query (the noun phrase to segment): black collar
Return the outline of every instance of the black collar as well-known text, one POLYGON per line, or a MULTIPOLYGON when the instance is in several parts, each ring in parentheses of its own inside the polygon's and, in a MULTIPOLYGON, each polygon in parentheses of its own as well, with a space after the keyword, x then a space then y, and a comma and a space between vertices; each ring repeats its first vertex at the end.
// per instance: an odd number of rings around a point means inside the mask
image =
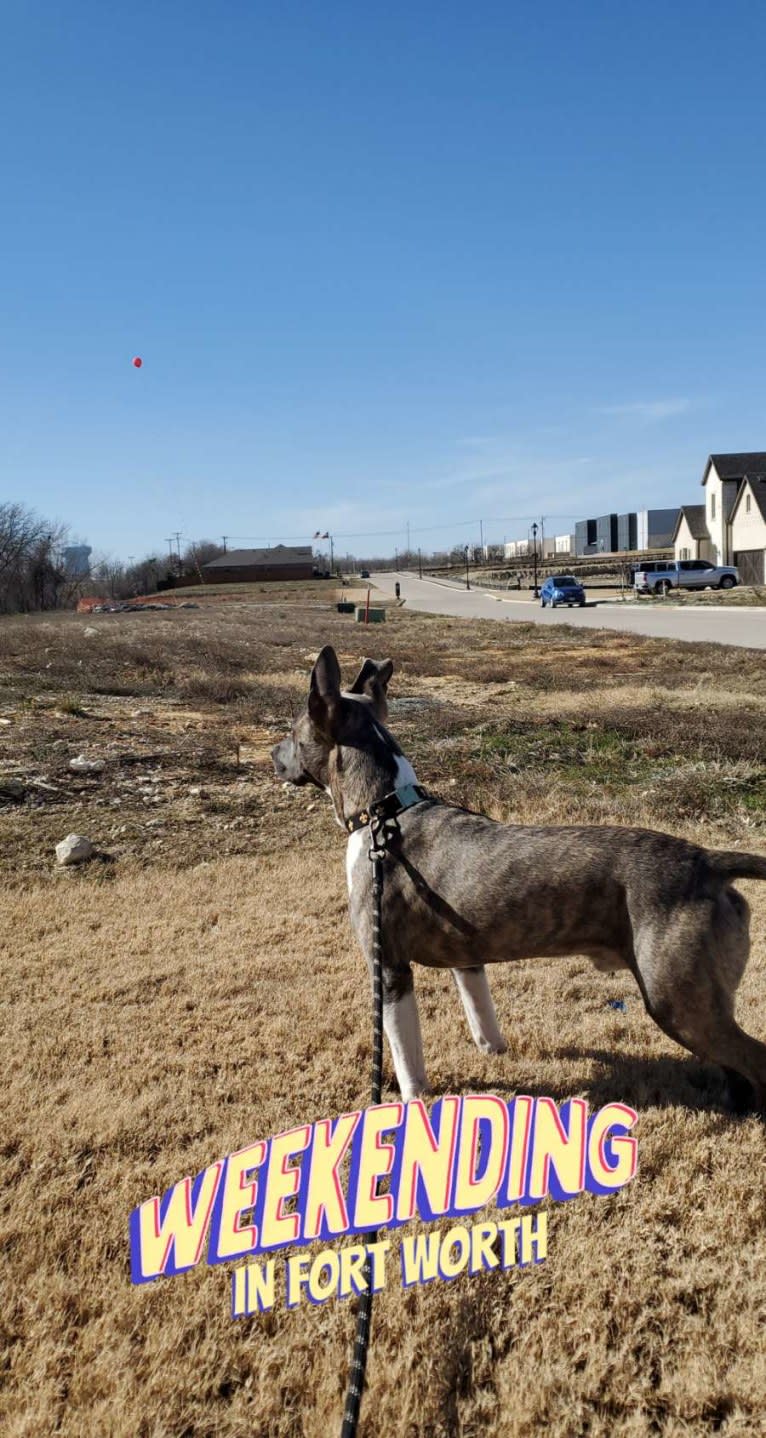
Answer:
POLYGON ((382 799, 344 820, 344 827, 350 834, 368 826, 374 820, 383 820, 394 818, 407 809, 432 797, 419 784, 407 784, 386 795, 382 799))

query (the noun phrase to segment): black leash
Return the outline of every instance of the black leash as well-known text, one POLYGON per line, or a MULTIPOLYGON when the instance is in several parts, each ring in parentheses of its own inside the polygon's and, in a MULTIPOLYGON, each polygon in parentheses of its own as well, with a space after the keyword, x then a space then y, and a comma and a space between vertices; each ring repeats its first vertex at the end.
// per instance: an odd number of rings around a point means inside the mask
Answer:
MULTIPOLYGON (((376 1105, 381 1102, 383 1037, 382 915, 383 869, 386 853, 392 834, 399 828, 395 820, 373 819, 371 826, 371 844, 369 858, 373 866, 372 967, 373 1007, 373 1034, 371 1104, 376 1105)), ((370 1337, 373 1297, 371 1286, 372 1266, 368 1256, 362 1270, 365 1286, 360 1295, 355 1341, 349 1376, 341 1433, 341 1438, 356 1438, 370 1337)), ((377 1234, 373 1232, 367 1235, 367 1242, 376 1242, 377 1234)))

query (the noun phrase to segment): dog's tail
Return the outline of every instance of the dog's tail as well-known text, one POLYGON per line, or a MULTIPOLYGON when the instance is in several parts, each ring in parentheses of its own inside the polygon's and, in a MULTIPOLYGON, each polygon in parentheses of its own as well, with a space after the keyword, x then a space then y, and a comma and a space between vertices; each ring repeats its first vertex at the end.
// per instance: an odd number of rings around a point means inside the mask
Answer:
POLYGON ((766 880, 766 857, 745 852, 717 850, 709 851, 706 856, 710 867, 716 875, 730 879, 743 878, 758 878, 766 880))

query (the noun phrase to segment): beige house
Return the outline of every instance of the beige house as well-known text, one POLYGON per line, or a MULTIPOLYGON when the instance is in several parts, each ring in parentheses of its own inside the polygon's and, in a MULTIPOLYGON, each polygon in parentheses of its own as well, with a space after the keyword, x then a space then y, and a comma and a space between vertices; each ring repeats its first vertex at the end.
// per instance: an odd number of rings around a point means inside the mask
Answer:
POLYGON ((712 547, 711 558, 715 564, 729 564, 733 562, 730 540, 730 519, 737 495, 746 476, 761 477, 766 475, 766 452, 748 452, 744 453, 710 455, 701 481, 705 492, 706 524, 712 547))
POLYGON ((685 506, 680 510, 673 537, 675 559, 708 559, 715 565, 737 565, 742 584, 764 583, 766 570, 766 451, 709 455, 703 476, 704 504, 685 506))
POLYGON ((730 540, 733 560, 739 570, 741 582, 751 584, 766 584, 766 478, 745 476, 732 508, 729 525, 730 540))
POLYGON ((684 506, 680 509, 673 538, 674 551, 676 560, 703 559, 710 559, 712 547, 705 520, 705 504, 684 506))

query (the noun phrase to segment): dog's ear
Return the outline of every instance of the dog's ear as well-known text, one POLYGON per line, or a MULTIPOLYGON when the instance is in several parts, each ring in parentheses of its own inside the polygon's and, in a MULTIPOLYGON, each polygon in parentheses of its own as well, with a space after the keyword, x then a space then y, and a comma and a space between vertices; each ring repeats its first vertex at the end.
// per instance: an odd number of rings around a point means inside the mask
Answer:
POLYGON ((377 682, 385 692, 393 671, 393 662, 389 659, 379 663, 370 658, 365 658, 359 673, 347 692, 355 694, 369 693, 372 682, 377 682))
POLYGON ((393 662, 389 659, 379 663, 370 658, 366 658, 359 673, 348 692, 354 694, 364 694, 372 700, 379 718, 385 719, 388 711, 386 696, 387 686, 393 671, 393 662))
POLYGON ((312 671, 308 704, 309 714, 314 725, 321 735, 332 740, 340 717, 341 699, 341 674, 336 654, 332 646, 325 646, 320 653, 312 671))

